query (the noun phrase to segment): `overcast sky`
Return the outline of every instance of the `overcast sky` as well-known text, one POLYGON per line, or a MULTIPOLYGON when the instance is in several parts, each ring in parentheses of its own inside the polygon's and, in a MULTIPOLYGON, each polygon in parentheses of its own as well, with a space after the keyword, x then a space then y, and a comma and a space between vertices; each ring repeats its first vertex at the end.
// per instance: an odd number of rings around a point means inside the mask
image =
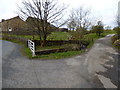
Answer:
MULTIPOLYGON (((68 5, 69 5, 69 9, 68 7, 69 11, 71 8, 76 8, 82 5, 83 6, 84 6, 91 9, 91 13, 94 19, 97 20, 102 20, 105 25, 108 25, 114 27, 115 25, 115 17, 117 13, 118 8, 118 4, 119 0, 59 0, 59 1, 68 5)), ((15 4, 19 4, 22 0, 0 0, 0 20, 3 19, 7 19, 17 16, 15 12, 17 9, 17 5, 15 4)))

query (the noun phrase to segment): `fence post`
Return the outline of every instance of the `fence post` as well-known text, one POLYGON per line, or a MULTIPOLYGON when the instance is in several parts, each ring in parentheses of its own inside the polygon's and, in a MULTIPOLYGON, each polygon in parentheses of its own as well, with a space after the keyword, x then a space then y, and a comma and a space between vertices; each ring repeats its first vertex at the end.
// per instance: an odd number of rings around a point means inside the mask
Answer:
POLYGON ((35 55, 35 43, 30 40, 28 40, 28 49, 29 47, 32 53, 33 58, 35 55))
POLYGON ((33 41, 33 53, 32 55, 34 58, 35 54, 35 43, 33 41))

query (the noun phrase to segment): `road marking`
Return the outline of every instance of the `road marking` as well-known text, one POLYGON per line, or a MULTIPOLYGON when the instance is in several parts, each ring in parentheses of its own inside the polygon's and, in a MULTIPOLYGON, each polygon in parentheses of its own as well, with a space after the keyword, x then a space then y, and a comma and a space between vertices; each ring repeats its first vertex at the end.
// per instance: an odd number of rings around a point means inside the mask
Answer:
POLYGON ((97 77, 98 75, 98 78, 101 82, 103 84, 104 88, 117 88, 117 86, 112 83, 110 79, 105 77, 101 75, 96 74, 97 77))

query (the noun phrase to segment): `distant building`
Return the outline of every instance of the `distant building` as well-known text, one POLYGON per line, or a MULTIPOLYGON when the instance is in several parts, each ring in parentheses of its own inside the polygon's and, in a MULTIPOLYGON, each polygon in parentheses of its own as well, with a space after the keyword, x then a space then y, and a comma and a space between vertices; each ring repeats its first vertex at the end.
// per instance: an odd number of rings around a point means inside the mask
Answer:
POLYGON ((58 28, 57 31, 60 32, 68 32, 68 29, 66 28, 58 28))
MULTIPOLYGON (((38 19, 30 17, 27 18, 26 21, 23 21, 19 16, 15 16, 17 17, 14 17, 10 19, 4 20, 3 18, 2 21, 0 23, 0 31, 4 31, 2 32, 7 31, 17 31, 17 33, 22 33, 20 32, 27 33, 25 32, 29 33, 32 33, 33 28, 34 30, 38 30, 37 29, 36 25, 38 24, 38 19)), ((58 28, 55 26, 49 23, 48 24, 49 28, 49 32, 55 32, 53 31, 64 32, 68 32, 68 29, 66 28, 58 28)))
POLYGON ((3 19, 0 23, 0 30, 3 31, 12 31, 19 30, 25 28, 26 28, 26 23, 18 16, 10 19, 5 20, 3 19))

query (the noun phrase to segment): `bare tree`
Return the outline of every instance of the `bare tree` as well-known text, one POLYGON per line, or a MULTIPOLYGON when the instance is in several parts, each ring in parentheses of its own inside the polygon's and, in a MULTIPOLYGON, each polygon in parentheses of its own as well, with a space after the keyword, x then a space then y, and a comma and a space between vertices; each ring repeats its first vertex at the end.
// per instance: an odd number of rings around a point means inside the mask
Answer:
POLYGON ((78 30, 83 30, 84 28, 84 30, 88 29, 91 25, 90 18, 90 10, 86 9, 85 8, 81 6, 82 7, 80 7, 77 9, 73 9, 70 15, 70 19, 68 25, 70 28, 74 28, 73 27, 78 30))
POLYGON ((44 46, 46 44, 46 40, 49 33, 50 33, 49 30, 52 29, 53 25, 50 25, 53 23, 61 19, 62 17, 62 15, 63 11, 67 8, 64 6, 60 7, 59 5, 58 7, 58 1, 56 0, 30 0, 26 1, 23 1, 22 3, 23 7, 19 7, 19 16, 21 16, 23 18, 27 18, 29 17, 30 19, 28 21, 33 28, 34 26, 34 31, 32 32, 37 32, 40 38, 40 40, 43 40, 43 42, 41 42, 41 46, 44 46))
POLYGON ((80 8, 76 10, 76 14, 77 22, 77 28, 81 30, 83 29, 87 30, 85 29, 88 29, 91 24, 90 19, 90 10, 85 9, 82 7, 80 7, 80 8))
POLYGON ((69 16, 67 27, 70 29, 68 30, 73 30, 74 31, 75 30, 77 25, 76 18, 74 14, 74 10, 72 10, 70 15, 69 16))

